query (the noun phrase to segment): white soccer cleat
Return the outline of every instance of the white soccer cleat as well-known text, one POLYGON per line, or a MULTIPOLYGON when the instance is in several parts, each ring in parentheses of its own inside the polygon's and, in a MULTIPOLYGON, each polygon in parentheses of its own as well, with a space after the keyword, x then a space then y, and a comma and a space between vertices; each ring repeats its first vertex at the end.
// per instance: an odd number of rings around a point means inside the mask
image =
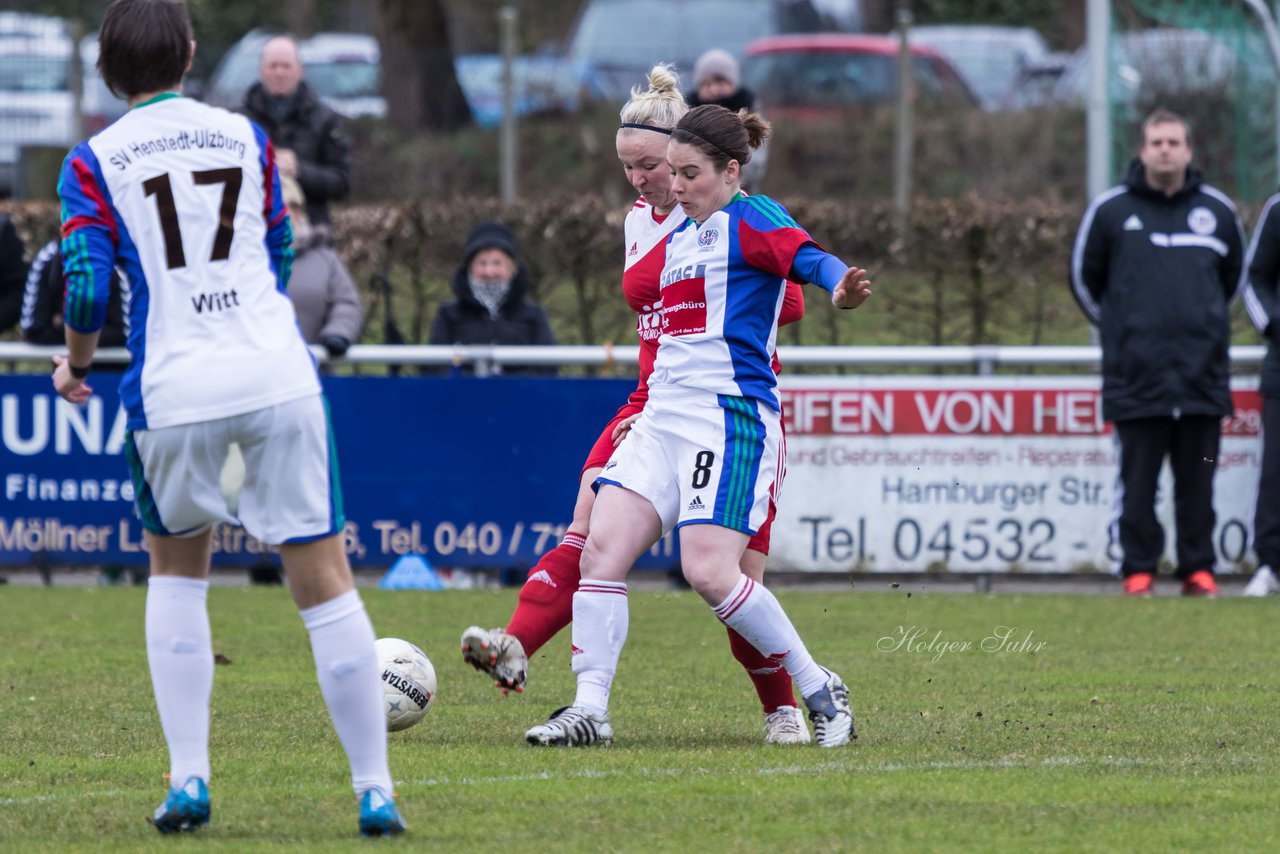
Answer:
POLYGON ((1250 581, 1243 590, 1242 595, 1248 597, 1265 597, 1269 595, 1280 594, 1280 581, 1270 566, 1263 565, 1257 570, 1250 581))
POLYGON ((528 658, 519 639, 499 628, 488 630, 473 626, 464 631, 461 638, 461 650, 465 661, 493 678, 496 686, 505 694, 513 690, 518 693, 523 691, 527 680, 528 658))
POLYGON ((806 724, 804 715, 796 706, 780 706, 773 712, 765 715, 765 742, 769 744, 805 744, 811 741, 810 733, 806 724))
POLYGON ((570 706, 561 708, 554 712, 546 722, 530 728, 525 734, 526 740, 530 745, 577 747, 597 744, 612 745, 613 735, 607 712, 603 715, 592 714, 582 707, 570 706))
POLYGON ((855 724, 848 700, 848 689, 837 674, 827 670, 828 678, 825 686, 817 692, 805 698, 806 706, 810 709, 809 718, 813 725, 814 739, 820 747, 829 748, 845 745, 857 737, 855 724))

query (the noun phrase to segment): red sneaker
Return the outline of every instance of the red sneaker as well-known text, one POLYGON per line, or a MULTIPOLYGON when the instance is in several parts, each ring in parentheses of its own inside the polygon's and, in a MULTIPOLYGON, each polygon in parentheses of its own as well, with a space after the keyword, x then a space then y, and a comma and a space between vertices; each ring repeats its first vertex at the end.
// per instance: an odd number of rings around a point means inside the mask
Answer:
POLYGON ((1219 598, 1219 590, 1213 573, 1207 570, 1200 570, 1193 573, 1183 581, 1182 595, 1215 598, 1219 598))
POLYGON ((1154 593, 1154 574, 1138 572, 1124 578, 1124 595, 1129 596, 1150 598, 1154 593))

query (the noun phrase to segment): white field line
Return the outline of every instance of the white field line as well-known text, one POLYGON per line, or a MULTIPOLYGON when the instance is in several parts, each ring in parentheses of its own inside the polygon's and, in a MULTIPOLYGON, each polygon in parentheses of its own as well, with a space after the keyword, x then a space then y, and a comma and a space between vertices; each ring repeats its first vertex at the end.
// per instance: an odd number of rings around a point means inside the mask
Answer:
POLYGON ((99 791, 86 791, 69 794, 61 794, 53 793, 19 797, 0 797, 0 807, 9 806, 17 806, 47 802, 53 802, 70 798, 84 798, 123 797, 130 793, 120 790, 101 790, 99 791))
MULTIPOLYGON (((997 770, 1001 769, 1088 766, 1126 767, 1159 766, 1165 762, 1118 757, 1105 757, 1094 759, 1071 757, 1054 757, 1041 760, 962 760, 913 763, 857 764, 834 761, 811 765, 766 766, 750 770, 734 770, 732 774, 762 777, 804 776, 822 772, 883 773, 921 772, 941 770, 997 770)), ((566 772, 541 771, 535 773, 473 777, 446 777, 396 781, 398 786, 477 786, 538 781, 565 781, 579 779, 640 778, 673 778, 720 775, 723 771, 703 768, 673 768, 641 767, 615 770, 588 769, 566 772)), ((0 797, 0 807, 19 806, 78 798, 122 797, 135 793, 122 790, 89 790, 66 794, 54 793, 14 797, 0 797)), ((297 787, 303 789, 315 789, 315 785, 308 784, 297 787)))
MULTIPOLYGON (((1146 761, 1113 757, 1094 759, 1057 757, 1041 760, 938 761, 919 763, 893 763, 877 765, 828 762, 811 765, 767 766, 750 770, 732 770, 732 774, 762 777, 785 776, 802 776, 825 772, 888 773, 941 770, 975 770, 1096 765, 1132 767, 1153 764, 1146 761)), ((584 769, 580 771, 560 772, 546 771, 524 774, 450 778, 445 777, 401 782, 419 786, 466 785, 483 785, 533 781, 561 781, 577 779, 620 778, 652 778, 720 775, 722 770, 690 768, 649 768, 641 767, 615 770, 584 769)))

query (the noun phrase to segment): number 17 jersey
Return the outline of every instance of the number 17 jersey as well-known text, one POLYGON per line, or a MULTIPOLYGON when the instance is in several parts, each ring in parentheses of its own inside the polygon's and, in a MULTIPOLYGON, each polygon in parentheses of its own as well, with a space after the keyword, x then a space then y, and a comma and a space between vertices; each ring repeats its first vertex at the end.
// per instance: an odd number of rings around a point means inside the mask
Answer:
POLYGON ((135 107, 108 128, 72 150, 64 164, 58 190, 62 201, 64 267, 67 279, 66 323, 79 332, 94 332, 102 326, 112 266, 121 266, 131 286, 129 349, 132 359, 120 386, 130 429, 150 429, 230 417, 320 392, 315 364, 304 342, 285 288, 289 271, 291 234, 270 145, 264 132, 245 117, 170 94, 135 107))

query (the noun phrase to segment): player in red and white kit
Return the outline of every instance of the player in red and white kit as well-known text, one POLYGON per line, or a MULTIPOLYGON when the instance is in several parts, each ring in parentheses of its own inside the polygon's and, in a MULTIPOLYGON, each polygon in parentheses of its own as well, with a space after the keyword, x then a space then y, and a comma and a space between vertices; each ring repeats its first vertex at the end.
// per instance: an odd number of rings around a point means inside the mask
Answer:
MULTIPOLYGON (((622 110, 616 146, 628 180, 641 195, 626 216, 623 295, 637 316, 637 334, 640 340, 639 384, 605 428, 584 463, 572 522, 562 542, 534 565, 519 595, 517 607, 505 629, 468 628, 461 638, 464 660, 493 677, 503 691, 524 689, 529 657, 572 621, 573 598, 581 577, 579 565, 595 495, 591 486, 642 410, 649 396, 648 379, 653 369, 662 328, 660 280, 669 235, 687 220, 677 208, 665 152, 672 128, 688 109, 674 73, 664 65, 650 71, 648 92, 636 92, 622 110)), ((767 743, 807 743, 810 735, 795 698, 790 678, 779 664, 761 655, 738 632, 728 629, 731 650, 751 678, 763 708, 767 743)), ((759 582, 763 579, 775 506, 771 500, 767 518, 748 545, 740 564, 743 573, 759 582)), ((784 325, 799 320, 805 311, 800 286, 788 282, 779 322, 784 325)), ((781 459, 775 480, 774 496, 781 481, 781 459)), ((775 358, 774 371, 781 369, 775 358)))
POLYGON ((781 448, 781 404, 772 360, 787 280, 814 283, 830 292, 836 308, 854 309, 871 294, 865 269, 851 268, 819 247, 779 204, 764 196, 746 197, 740 191, 741 170, 769 133, 769 125, 756 115, 707 104, 689 111, 677 124, 667 148, 673 189, 686 217, 669 238, 661 279, 662 333, 645 410, 595 482, 599 490, 581 563, 582 577, 573 601, 572 668, 577 677, 576 699, 525 733, 530 745, 582 746, 613 741, 608 702, 629 625, 627 574, 638 557, 669 531, 679 528, 682 572, 721 622, 747 639, 760 655, 785 667, 809 710, 816 744, 827 749, 846 745, 856 736, 847 687, 839 675, 815 662, 778 600, 739 568, 747 544, 769 518, 781 448))

